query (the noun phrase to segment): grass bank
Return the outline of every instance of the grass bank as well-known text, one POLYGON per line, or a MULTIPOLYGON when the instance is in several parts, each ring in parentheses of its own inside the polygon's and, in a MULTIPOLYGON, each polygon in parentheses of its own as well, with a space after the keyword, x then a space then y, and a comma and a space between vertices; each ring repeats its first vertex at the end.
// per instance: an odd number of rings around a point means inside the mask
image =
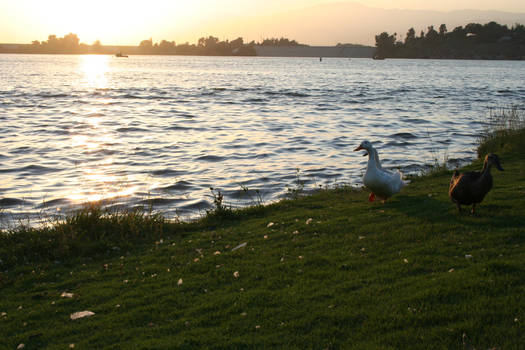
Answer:
MULTIPOLYGON (((23 228, 2 235, 0 287, 0 349, 15 349, 22 343, 28 349, 174 349, 210 348, 215 349, 260 348, 315 349, 522 349, 525 342, 525 175, 525 155, 520 144, 525 137, 522 129, 515 131, 516 139, 497 134, 486 150, 499 153, 505 172, 493 172, 495 184, 474 216, 466 213, 458 214, 447 193, 451 172, 444 170, 414 179, 410 185, 384 205, 367 201, 368 192, 346 188, 326 190, 307 197, 232 212, 222 207, 197 223, 171 223, 158 216, 137 212, 108 215, 97 208, 88 208, 67 222, 40 229, 23 228), (71 321, 73 312, 92 311, 92 316, 71 321)), ((481 169, 481 162, 477 161, 464 169, 481 169)))

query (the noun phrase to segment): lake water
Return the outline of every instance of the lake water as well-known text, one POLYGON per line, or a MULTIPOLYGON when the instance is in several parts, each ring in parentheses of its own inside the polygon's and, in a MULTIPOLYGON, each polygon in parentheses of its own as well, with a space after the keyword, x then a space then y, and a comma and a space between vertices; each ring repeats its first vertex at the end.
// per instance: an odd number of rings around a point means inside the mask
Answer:
POLYGON ((0 55, 0 217, 3 224, 25 218, 63 213, 88 201, 105 200, 108 205, 152 206, 170 217, 188 218, 203 213, 212 203, 209 187, 214 187, 224 193, 226 205, 238 206, 252 204, 260 195, 265 204, 285 196, 289 188, 298 188, 297 177, 310 189, 337 184, 359 184, 367 159, 353 149, 366 138, 377 146, 384 166, 398 168, 407 173, 416 172, 424 165, 448 156, 452 165, 473 160, 476 140, 490 109, 525 104, 525 62, 499 61, 328 59, 298 58, 259 58, 144 56, 133 57, 46 55, 0 55))

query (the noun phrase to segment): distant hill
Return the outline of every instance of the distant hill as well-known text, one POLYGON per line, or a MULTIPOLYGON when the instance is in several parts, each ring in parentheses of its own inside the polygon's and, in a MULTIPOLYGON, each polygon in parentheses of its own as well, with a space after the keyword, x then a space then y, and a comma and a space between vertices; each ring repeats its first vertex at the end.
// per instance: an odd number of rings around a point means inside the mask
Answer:
POLYGON ((413 27, 418 35, 421 30, 425 31, 430 24, 438 28, 440 24, 445 24, 450 31, 457 26, 463 26, 471 22, 483 24, 492 21, 511 26, 517 23, 525 24, 525 13, 514 13, 495 11, 463 10, 449 12, 375 8, 351 2, 339 2, 341 3, 324 4, 271 16, 240 18, 232 17, 221 20, 209 25, 207 29, 222 36, 229 37, 231 32, 239 33, 242 27, 242 36, 246 38, 277 37, 290 37, 309 45, 335 45, 339 43, 352 43, 368 45, 375 45, 374 36, 381 32, 398 33, 403 39, 408 29, 413 27))

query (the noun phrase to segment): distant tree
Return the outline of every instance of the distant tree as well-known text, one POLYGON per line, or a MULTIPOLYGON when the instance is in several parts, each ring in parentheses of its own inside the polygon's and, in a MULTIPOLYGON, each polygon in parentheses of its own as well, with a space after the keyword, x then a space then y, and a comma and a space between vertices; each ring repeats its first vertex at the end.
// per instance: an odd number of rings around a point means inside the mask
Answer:
POLYGON ((465 28, 466 34, 470 34, 479 35, 481 32, 483 28, 484 27, 480 24, 476 23, 470 23, 465 26, 465 28))
POLYGON ((454 29, 449 35, 451 38, 460 39, 465 38, 467 33, 465 29, 461 26, 459 26, 455 28, 454 29))
POLYGON ((139 45, 139 50, 144 53, 151 53, 153 50, 153 42, 151 37, 149 40, 142 40, 139 45))
POLYGON ((240 37, 230 42, 230 45, 232 49, 237 50, 241 48, 244 44, 243 38, 240 37))
POLYGON ((280 38, 268 38, 263 40, 259 45, 264 46, 304 46, 306 45, 300 44, 295 40, 291 40, 287 38, 282 37, 280 38))
POLYGON ((518 35, 520 35, 525 34, 525 25, 524 25, 517 23, 512 27, 512 29, 511 30, 518 35))
POLYGON ((92 45, 91 47, 93 51, 93 52, 98 53, 102 53, 102 45, 100 41, 101 40, 96 40, 92 45))
POLYGON ((172 53, 176 50, 175 49, 176 46, 174 41, 170 41, 162 40, 158 46, 159 52, 165 54, 172 53))
POLYGON ((508 31, 508 27, 505 25, 501 25, 493 21, 484 25, 481 29, 479 35, 481 41, 486 42, 496 42, 505 35, 508 31))
POLYGON ((429 42, 435 42, 438 38, 439 40, 439 35, 437 31, 434 28, 434 26, 429 26, 427 32, 425 36, 426 41, 429 42))
POLYGON ((414 43, 416 39, 415 35, 415 31, 414 28, 410 28, 406 34, 406 35, 404 43, 408 45, 410 45, 414 43))
MULTIPOLYGON (((173 41, 163 40, 159 43, 155 43, 152 38, 146 40, 142 40, 138 46, 137 52, 143 54, 157 54, 204 55, 241 55, 252 56, 256 54, 254 41, 245 45, 243 38, 239 37, 231 42, 228 40, 220 41, 217 37, 211 36, 199 38, 197 45, 186 43, 178 45, 173 41)), ((19 51, 25 53, 30 52, 47 53, 107 53, 99 40, 95 41, 92 45, 81 44, 77 34, 70 33, 59 39, 56 35, 49 35, 47 41, 40 42, 37 40, 32 41, 31 45, 27 45, 19 51)), ((280 41, 277 42, 282 42, 291 43, 287 39, 280 41)))
POLYGON ((446 24, 441 24, 439 28, 439 36, 442 38, 444 38, 447 32, 447 29, 446 24))
POLYGON ((441 24, 437 32, 433 26, 429 26, 425 34, 422 30, 420 36, 416 38, 414 29, 410 27, 403 42, 396 41, 396 34, 390 35, 384 32, 376 36, 376 53, 388 57, 448 58, 474 58, 497 59, 522 59, 525 55, 525 26, 517 24, 510 29, 506 26, 493 21, 483 25, 476 23, 469 23, 465 27, 459 26, 449 32, 445 24, 441 24))
POLYGON ((376 55, 384 57, 392 57, 394 51, 396 40, 396 35, 390 35, 386 32, 384 32, 375 36, 376 46, 376 55))
POLYGON ((57 35, 49 35, 48 38, 47 42, 43 44, 46 46, 50 49, 57 49, 59 45, 59 42, 56 36, 57 35))
POLYGON ((219 39, 216 37, 210 36, 206 38, 203 37, 199 39, 198 38, 197 46, 209 49, 214 49, 217 44, 219 43, 219 39))
POLYGON ((78 48, 80 41, 77 35, 72 33, 70 33, 58 40, 62 49, 69 50, 74 50, 78 48))

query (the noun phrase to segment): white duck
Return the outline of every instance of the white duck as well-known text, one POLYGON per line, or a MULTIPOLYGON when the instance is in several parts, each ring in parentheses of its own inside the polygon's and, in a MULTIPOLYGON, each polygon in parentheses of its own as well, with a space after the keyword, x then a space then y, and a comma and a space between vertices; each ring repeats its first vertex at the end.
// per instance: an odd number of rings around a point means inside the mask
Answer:
POLYGON ((399 192, 408 182, 403 181, 401 172, 397 171, 390 171, 382 168, 377 151, 369 141, 364 141, 353 151, 366 150, 369 157, 366 171, 363 180, 365 186, 372 191, 369 197, 370 202, 374 201, 376 196, 380 197, 384 202, 393 195, 399 192))

